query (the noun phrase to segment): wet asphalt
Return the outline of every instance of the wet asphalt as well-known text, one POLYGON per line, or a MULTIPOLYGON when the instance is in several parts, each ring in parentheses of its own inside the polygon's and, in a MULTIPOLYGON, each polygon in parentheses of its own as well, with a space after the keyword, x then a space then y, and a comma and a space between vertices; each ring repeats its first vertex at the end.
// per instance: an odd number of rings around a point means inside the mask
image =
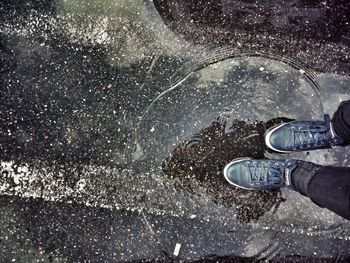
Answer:
MULTIPOLYGON (((221 205, 216 194, 208 194, 203 186, 196 188, 198 182, 191 181, 192 192, 175 187, 173 178, 166 177, 161 170, 162 162, 181 141, 210 125, 211 121, 223 113, 228 118, 254 119, 264 121, 274 117, 320 117, 323 112, 334 113, 337 103, 350 97, 349 4, 345 1, 315 1, 311 4, 296 1, 249 4, 244 1, 195 2, 175 1, 65 1, 5 0, 0 3, 0 215, 0 262, 125 262, 232 261, 248 262, 262 260, 293 262, 348 262, 350 235, 348 222, 333 214, 317 207, 307 199, 289 191, 282 191, 285 202, 256 221, 247 223, 237 222, 235 205, 221 205), (181 245, 178 256, 173 254, 177 243, 181 245)), ((294 157, 326 164, 350 166, 347 149, 303 154, 294 157)))

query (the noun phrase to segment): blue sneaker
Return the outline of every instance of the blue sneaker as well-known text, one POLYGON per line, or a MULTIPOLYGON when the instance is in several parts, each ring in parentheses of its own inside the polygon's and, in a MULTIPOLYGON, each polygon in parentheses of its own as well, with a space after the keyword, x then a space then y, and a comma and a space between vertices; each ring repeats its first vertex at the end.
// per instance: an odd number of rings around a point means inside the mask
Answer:
POLYGON ((237 187, 242 188, 248 190, 264 190, 275 189, 287 186, 294 189, 291 182, 291 174, 301 161, 295 160, 258 160, 247 158, 240 158, 234 160, 225 166, 224 171, 224 175, 226 180, 231 184, 237 187))
POLYGON ((344 144, 344 141, 334 133, 331 123, 329 115, 325 114, 324 117, 324 121, 294 121, 287 123, 283 123, 268 130, 265 137, 265 142, 268 147, 276 152, 287 153, 294 151, 300 151, 330 148, 330 147, 344 144))

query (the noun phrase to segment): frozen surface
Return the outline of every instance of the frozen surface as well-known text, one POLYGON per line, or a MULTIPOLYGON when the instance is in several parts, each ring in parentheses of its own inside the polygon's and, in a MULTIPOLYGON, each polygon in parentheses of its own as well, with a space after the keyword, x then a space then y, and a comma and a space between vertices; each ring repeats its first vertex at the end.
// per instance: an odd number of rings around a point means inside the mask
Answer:
MULTIPOLYGON (((173 181, 162 172, 162 162, 181 141, 186 140, 219 118, 228 121, 239 120, 249 123, 256 121, 265 122, 276 117, 299 118, 321 118, 324 112, 332 114, 340 101, 350 99, 350 78, 344 65, 349 66, 348 49, 344 50, 344 42, 320 44, 310 39, 310 46, 318 47, 312 51, 314 58, 307 63, 309 54, 302 56, 303 51, 280 55, 262 48, 260 52, 242 46, 243 36, 234 45, 214 48, 204 45, 196 45, 171 31, 163 22, 151 2, 138 0, 110 1, 28 1, 22 4, 10 0, 0 3, 1 22, 0 27, 0 201, 1 205, 0 260, 22 262, 74 262, 78 261, 105 262, 160 259, 168 261, 174 258, 192 260, 213 256, 248 257, 264 259, 290 258, 294 256, 345 260, 350 257, 350 233, 349 222, 330 212, 318 207, 309 200, 294 192, 283 190, 282 195, 286 200, 254 221, 243 223, 238 221, 236 207, 221 204, 201 186, 193 193, 176 188, 173 181), (329 59, 340 63, 328 63, 324 54, 330 54, 329 59), (180 244, 178 256, 174 256, 176 244, 180 244)), ((324 164, 350 166, 347 148, 293 154, 292 157, 324 164)), ((266 151, 265 157, 283 157, 266 151)))

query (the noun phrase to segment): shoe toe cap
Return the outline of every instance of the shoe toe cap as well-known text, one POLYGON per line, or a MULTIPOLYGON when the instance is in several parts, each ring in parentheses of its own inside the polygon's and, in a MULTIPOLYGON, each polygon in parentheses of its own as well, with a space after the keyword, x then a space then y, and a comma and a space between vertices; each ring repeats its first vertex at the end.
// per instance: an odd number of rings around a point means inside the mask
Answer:
POLYGON ((245 188, 249 187, 250 179, 247 175, 248 174, 249 174, 248 168, 240 164, 232 164, 234 165, 229 165, 225 172, 225 176, 229 183, 230 183, 239 187, 245 188))
POLYGON ((270 135, 269 141, 272 146, 277 149, 280 149, 285 150, 285 140, 284 136, 281 136, 281 134, 276 132, 270 135))
POLYGON ((289 141, 290 135, 287 128, 283 127, 280 127, 282 128, 276 130, 269 134, 268 143, 271 148, 278 151, 290 151, 291 145, 291 144, 289 141))

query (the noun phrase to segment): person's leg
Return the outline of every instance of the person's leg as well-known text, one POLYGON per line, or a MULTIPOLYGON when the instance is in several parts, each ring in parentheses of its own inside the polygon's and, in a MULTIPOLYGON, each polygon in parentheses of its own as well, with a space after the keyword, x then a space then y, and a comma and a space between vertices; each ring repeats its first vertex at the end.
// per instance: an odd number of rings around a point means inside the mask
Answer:
POLYGON ((326 208, 343 217, 350 220, 350 167, 338 167, 322 166, 307 162, 303 162, 294 170, 291 176, 292 184, 297 191, 304 195, 309 197, 312 201, 321 207, 326 208))
POLYGON ((227 181, 234 186, 248 190, 259 190, 276 189, 285 186, 294 190, 310 198, 315 203, 321 207, 326 208, 343 217, 350 220, 350 167, 337 167, 321 166, 313 163, 296 160, 258 160, 246 158, 238 158, 226 165, 224 169, 224 176, 227 181))
POLYGON ((319 121, 310 120, 297 120, 277 125, 267 130, 265 137, 265 142, 268 147, 276 152, 289 153, 296 151, 300 151, 320 149, 329 148, 335 146, 344 146, 350 144, 350 101, 346 101, 341 103, 332 120, 328 114, 324 115, 324 121, 318 120, 319 121))
MULTIPOLYGON (((326 208, 343 217, 350 220, 350 167, 339 167, 321 166, 313 163, 296 160, 252 160, 248 158, 234 160, 225 167, 224 171, 224 175, 227 181, 231 184, 238 187, 249 190, 273 189, 285 186, 289 187, 310 198, 313 202, 322 207, 326 208)), ((265 138, 266 143, 271 149, 276 150, 272 145, 277 141, 277 151, 284 152, 290 152, 293 150, 327 148, 334 145, 346 145, 350 144, 350 101, 344 101, 340 105, 330 122, 329 116, 323 121, 295 121, 272 128, 267 134, 265 138), (305 147, 297 149, 293 149, 293 144, 296 142, 305 147), (314 143, 314 147, 310 146, 310 141, 314 143), (325 145, 318 143, 327 141, 325 145)))
POLYGON ((346 144, 350 144, 350 100, 341 103, 336 112, 335 112, 331 121, 332 127, 335 133, 344 140, 346 144))

